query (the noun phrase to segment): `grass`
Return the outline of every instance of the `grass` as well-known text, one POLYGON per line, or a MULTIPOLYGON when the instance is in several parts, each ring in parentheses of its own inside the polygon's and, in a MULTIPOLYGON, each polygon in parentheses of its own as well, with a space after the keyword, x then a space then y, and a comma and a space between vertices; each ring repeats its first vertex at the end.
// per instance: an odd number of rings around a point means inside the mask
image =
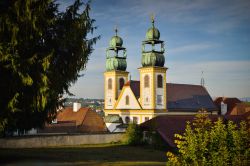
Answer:
POLYGON ((136 147, 119 144, 105 144, 101 145, 86 145, 70 147, 58 147, 44 148, 22 149, 0 149, 0 165, 3 164, 34 165, 34 164, 47 165, 86 165, 93 166, 97 165, 104 166, 112 165, 127 166, 144 166, 142 165, 149 166, 165 165, 166 158, 165 151, 161 151, 146 147, 136 147))

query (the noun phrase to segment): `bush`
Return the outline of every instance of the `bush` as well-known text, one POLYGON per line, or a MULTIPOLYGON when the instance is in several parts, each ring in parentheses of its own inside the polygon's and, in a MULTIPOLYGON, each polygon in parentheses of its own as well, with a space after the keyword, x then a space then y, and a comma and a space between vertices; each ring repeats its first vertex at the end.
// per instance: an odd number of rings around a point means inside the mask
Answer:
POLYGON ((183 135, 175 134, 176 139, 175 142, 177 145, 178 150, 177 154, 167 152, 168 160, 167 165, 217 165, 221 166, 226 165, 248 165, 250 152, 249 141, 250 135, 247 129, 247 126, 245 122, 241 122, 239 127, 231 121, 226 124, 220 119, 212 124, 211 120, 206 115, 202 114, 196 116, 196 118, 193 123, 187 123, 185 131, 183 135))
POLYGON ((142 131, 137 124, 131 123, 130 123, 126 131, 125 138, 125 143, 129 145, 140 145, 144 142, 142 141, 143 139, 143 135, 142 131))

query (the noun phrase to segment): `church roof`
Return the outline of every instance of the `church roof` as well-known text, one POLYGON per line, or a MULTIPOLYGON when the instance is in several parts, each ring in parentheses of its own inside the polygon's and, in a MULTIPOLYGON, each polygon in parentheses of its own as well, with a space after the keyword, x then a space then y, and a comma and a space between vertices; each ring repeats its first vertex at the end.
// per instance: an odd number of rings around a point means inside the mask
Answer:
POLYGON ((104 122, 107 123, 123 123, 122 118, 117 114, 108 114, 108 115, 104 117, 104 122))
POLYGON ((167 83, 167 106, 169 111, 175 110, 186 111, 197 111, 202 108, 203 108, 209 111, 216 110, 217 110, 216 106, 215 106, 211 97, 207 91, 205 87, 199 85, 179 84, 167 83))
MULTIPOLYGON (((207 91, 205 87, 198 85, 183 84, 167 83, 167 103, 168 111, 192 111, 196 112, 202 108, 206 109, 208 111, 212 111, 217 110, 217 107, 215 106, 211 97, 207 91)), ((125 84, 130 86, 137 99, 140 97, 140 81, 136 81, 132 80, 125 84)))

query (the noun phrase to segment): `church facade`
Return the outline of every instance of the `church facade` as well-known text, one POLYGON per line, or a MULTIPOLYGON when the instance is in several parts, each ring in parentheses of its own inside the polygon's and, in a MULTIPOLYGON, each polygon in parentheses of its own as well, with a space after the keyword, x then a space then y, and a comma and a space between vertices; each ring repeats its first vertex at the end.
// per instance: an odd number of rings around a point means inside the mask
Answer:
POLYGON ((115 36, 112 37, 110 41, 109 46, 106 51, 106 70, 104 73, 104 109, 105 115, 119 115, 125 123, 133 122, 139 124, 160 115, 180 115, 195 114, 198 110, 204 109, 211 114, 217 114, 217 109, 212 99, 204 86, 200 85, 177 84, 167 83, 166 73, 168 68, 164 66, 165 62, 164 51, 165 53, 164 41, 160 40, 160 33, 154 24, 154 19, 152 19, 152 27, 147 30, 146 39, 142 43, 142 49, 141 62, 142 66, 138 68, 140 75, 140 81, 132 80, 128 79, 129 72, 126 71, 127 65, 126 58, 127 60, 126 49, 123 45, 123 39, 117 35, 117 29, 115 36))

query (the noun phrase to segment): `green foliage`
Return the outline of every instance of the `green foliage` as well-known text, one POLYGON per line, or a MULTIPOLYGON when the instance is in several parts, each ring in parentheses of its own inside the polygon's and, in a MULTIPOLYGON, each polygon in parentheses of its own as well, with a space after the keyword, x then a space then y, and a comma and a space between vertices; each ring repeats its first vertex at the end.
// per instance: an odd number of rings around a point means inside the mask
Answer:
POLYGON ((176 139, 175 142, 177 144, 178 152, 176 155, 170 152, 166 152, 169 159, 166 165, 205 165, 218 166, 231 165, 247 165, 249 161, 250 150, 249 143, 249 133, 245 122, 241 122, 239 128, 231 120, 226 124, 220 119, 213 124, 206 114, 198 114, 193 122, 194 123, 187 123, 186 129, 183 135, 175 134, 176 139))
POLYGON ((44 121, 52 119, 56 114, 56 110, 63 102, 62 97, 64 93, 70 94, 69 87, 76 81, 79 76, 79 72, 85 69, 89 56, 93 50, 93 45, 99 38, 98 36, 88 40, 87 35, 97 28, 93 26, 94 20, 89 17, 90 8, 89 3, 84 4, 79 0, 75 0, 74 4, 70 6, 63 12, 58 12, 58 6, 55 1, 49 0, 38 1, 30 0, 2 0, 0 3, 0 71, 1 81, 0 88, 1 92, 0 97, 0 132, 4 130, 12 131, 18 128, 21 130, 29 129, 33 127, 41 127, 44 123, 44 121), (81 6, 85 7, 82 12, 78 12, 81 6))
POLYGON ((130 123, 126 131, 125 136, 125 143, 129 145, 139 145, 143 143, 143 135, 142 131, 137 124, 133 123, 130 123))

